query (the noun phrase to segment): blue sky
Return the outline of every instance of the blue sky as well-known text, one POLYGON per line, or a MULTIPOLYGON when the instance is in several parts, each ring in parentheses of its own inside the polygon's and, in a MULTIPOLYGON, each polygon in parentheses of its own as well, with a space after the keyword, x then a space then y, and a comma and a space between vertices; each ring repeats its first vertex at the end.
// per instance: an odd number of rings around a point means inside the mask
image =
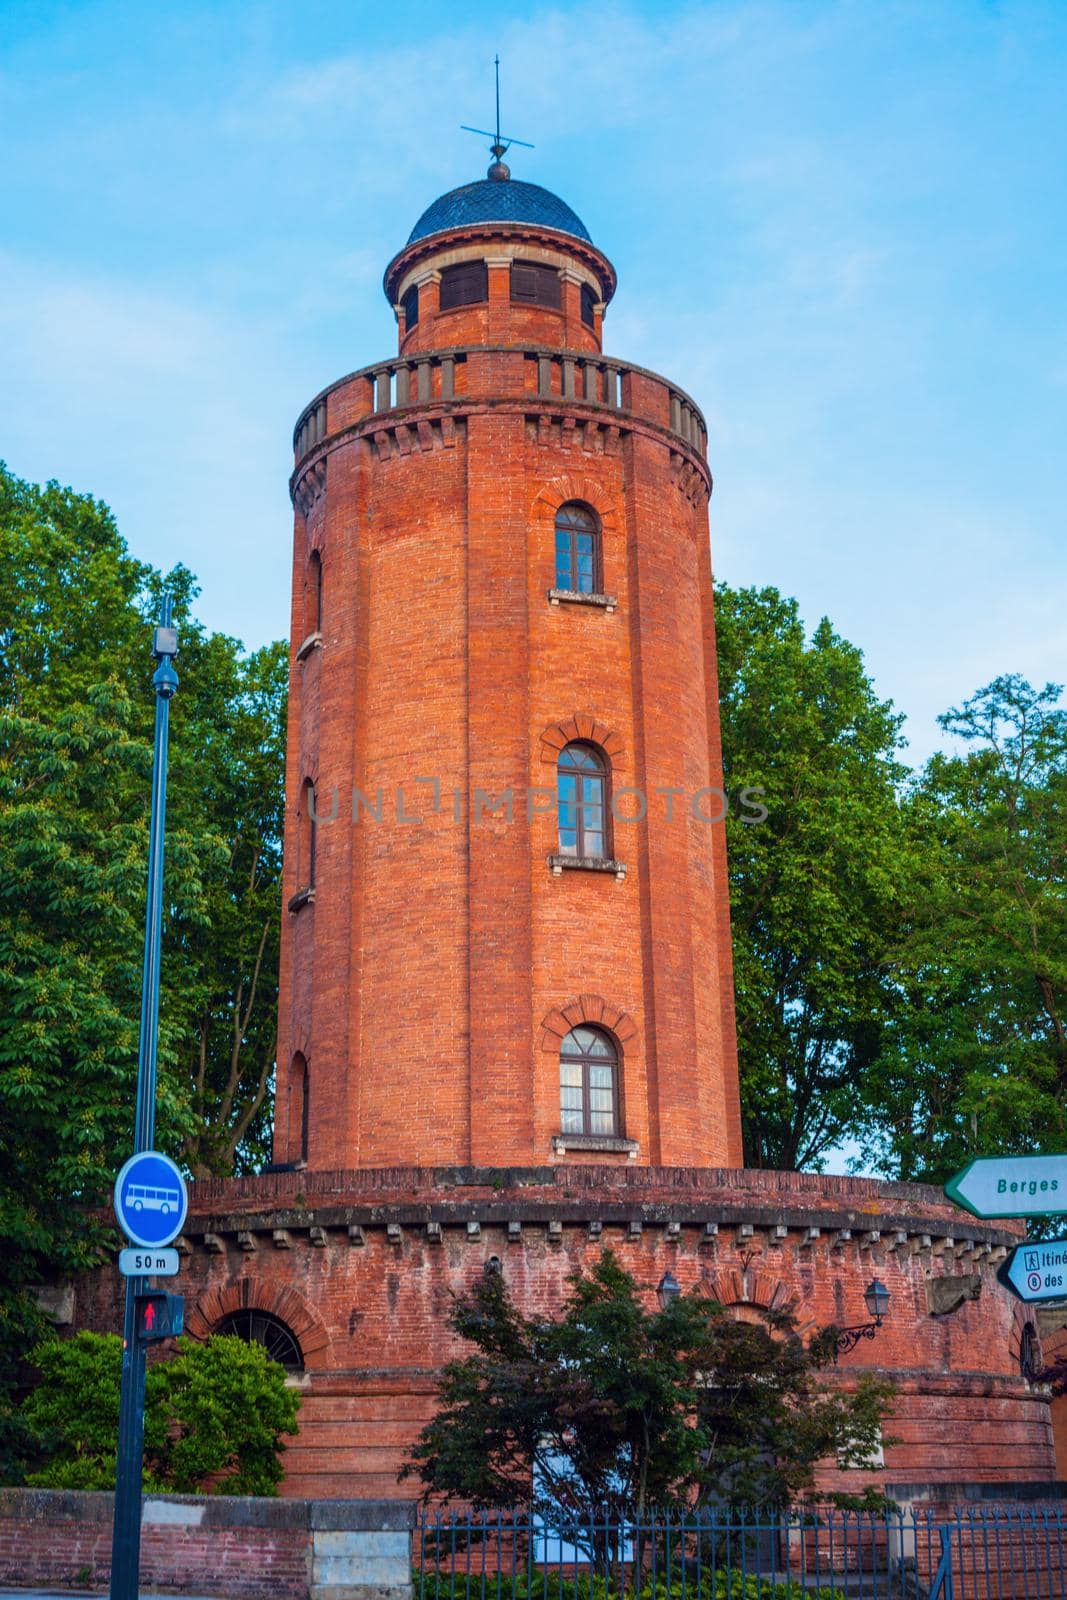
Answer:
POLYGON ((59 479, 107 499, 135 553, 165 565, 181 558, 201 576, 204 619, 255 645, 288 627, 290 433, 298 409, 326 382, 393 351, 396 331, 380 290, 381 270, 433 196, 483 173, 487 152, 457 125, 491 118, 493 51, 503 56, 505 128, 537 144, 512 156, 514 172, 564 195, 618 267, 621 287, 607 324, 607 349, 671 375, 699 399, 711 425, 713 555, 718 576, 795 593, 810 623, 824 613, 864 650, 880 691, 906 712, 913 760, 937 743, 936 714, 1003 670, 1065 680, 1067 336, 1067 194, 1064 128, 1067 4, 871 0, 531 6, 512 16, 484 3, 155 5, 0 2, 0 365, 0 453, 21 476, 59 479))

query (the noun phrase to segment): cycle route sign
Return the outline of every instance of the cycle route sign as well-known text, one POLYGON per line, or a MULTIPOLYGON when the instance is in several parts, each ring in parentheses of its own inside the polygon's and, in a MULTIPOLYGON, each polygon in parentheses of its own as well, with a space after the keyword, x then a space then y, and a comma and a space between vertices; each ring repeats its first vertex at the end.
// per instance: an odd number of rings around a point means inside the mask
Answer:
POLYGON ((1067 1299, 1067 1239, 1060 1238, 1053 1240, 1025 1243, 1015 1248, 997 1275, 1021 1299, 1028 1302, 1067 1299))
POLYGON ((177 1166, 169 1157, 153 1151, 144 1151, 133 1156, 124 1164, 116 1180, 114 1192, 114 1210, 120 1226, 132 1244, 149 1250, 169 1245, 181 1232, 188 1211, 188 1198, 185 1182, 177 1166))

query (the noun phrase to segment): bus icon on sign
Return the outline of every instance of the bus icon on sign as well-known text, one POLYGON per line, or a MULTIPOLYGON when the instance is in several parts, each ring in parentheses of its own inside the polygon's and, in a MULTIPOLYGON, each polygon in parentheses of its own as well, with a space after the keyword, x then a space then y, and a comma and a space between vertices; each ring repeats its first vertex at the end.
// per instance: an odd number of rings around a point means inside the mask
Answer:
POLYGON ((187 1212, 188 1202, 184 1179, 176 1164, 168 1157, 153 1151, 142 1151, 125 1163, 116 1180, 114 1193, 116 1218, 131 1244, 149 1250, 167 1246, 180 1234, 187 1212))
POLYGON ((181 1195, 178 1189, 149 1187, 144 1185, 128 1184, 124 1193, 124 1204, 136 1213, 140 1213, 144 1210, 159 1211, 165 1216, 179 1209, 181 1202, 181 1195))

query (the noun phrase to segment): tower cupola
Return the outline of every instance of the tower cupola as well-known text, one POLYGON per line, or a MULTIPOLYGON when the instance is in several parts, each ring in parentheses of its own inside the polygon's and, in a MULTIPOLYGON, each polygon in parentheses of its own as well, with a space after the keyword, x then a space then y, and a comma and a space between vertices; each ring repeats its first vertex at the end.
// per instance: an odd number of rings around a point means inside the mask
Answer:
POLYGON ((463 346, 531 344, 580 351, 601 350, 603 314, 617 286, 613 266, 593 243, 586 225, 563 199, 539 185, 512 178, 498 142, 487 176, 440 195, 418 218, 406 244, 385 270, 384 287, 398 320, 400 354, 463 346))
POLYGON ((409 245, 432 234, 477 222, 527 223, 576 236, 588 243, 592 242, 586 226, 566 202, 541 186, 512 179, 508 168, 502 163, 493 163, 486 179, 461 186, 439 197, 420 216, 407 241, 409 245))

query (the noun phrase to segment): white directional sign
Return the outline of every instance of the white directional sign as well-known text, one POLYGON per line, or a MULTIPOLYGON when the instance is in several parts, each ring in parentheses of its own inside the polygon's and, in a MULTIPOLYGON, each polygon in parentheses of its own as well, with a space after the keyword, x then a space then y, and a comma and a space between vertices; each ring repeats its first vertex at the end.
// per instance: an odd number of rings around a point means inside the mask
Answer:
POLYGON ((1001 1270, 1002 1279, 1024 1302, 1067 1299, 1067 1238, 1019 1245, 1012 1253, 1001 1270))
POLYGON ((1067 1213, 1067 1154, 977 1158, 944 1185, 948 1198, 980 1218, 1018 1217, 1067 1213))
POLYGON ((151 1276, 173 1276, 179 1272, 180 1261, 178 1251, 172 1247, 153 1248, 134 1247, 121 1249, 118 1259, 119 1270, 122 1275, 128 1277, 151 1276))

